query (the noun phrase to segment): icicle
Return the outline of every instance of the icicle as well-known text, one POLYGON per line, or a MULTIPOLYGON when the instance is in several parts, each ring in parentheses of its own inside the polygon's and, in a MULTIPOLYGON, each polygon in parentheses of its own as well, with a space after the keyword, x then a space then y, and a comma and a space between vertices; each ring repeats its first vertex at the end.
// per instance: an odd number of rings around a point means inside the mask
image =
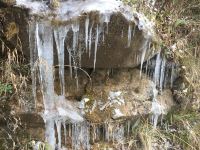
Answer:
POLYGON ((79 147, 77 141, 78 143, 77 137, 78 133, 77 132, 77 124, 73 124, 72 127, 72 149, 77 150, 77 147, 79 147))
POLYGON ((156 85, 155 85, 151 88, 153 88, 153 98, 151 111, 152 113, 152 120, 154 128, 156 128, 159 116, 163 114, 164 114, 164 107, 160 104, 158 102, 156 98, 158 94, 158 90, 156 89, 156 85))
POLYGON ((109 26, 110 18, 110 14, 106 14, 105 16, 106 28, 106 34, 110 33, 109 32, 109 26))
POLYGON ((65 88, 64 73, 64 44, 65 38, 69 29, 62 26, 60 27, 59 27, 54 30, 54 34, 57 50, 58 55, 59 69, 59 76, 61 83, 60 81, 61 85, 61 95, 64 95, 65 93, 65 88))
POLYGON ((44 24, 46 23, 41 24, 37 23, 36 26, 36 32, 35 30, 36 37, 38 54, 39 60, 39 65, 38 63, 40 74, 40 84, 43 97, 44 106, 45 110, 44 112, 45 128, 46 126, 45 136, 47 141, 51 146, 53 149, 55 146, 55 136, 54 125, 53 114, 51 114, 51 113, 54 108, 55 103, 54 102, 54 91, 53 64, 53 41, 52 30, 51 26, 48 23, 44 24))
POLYGON ((94 23, 93 21, 89 32, 89 59, 91 54, 92 40, 92 31, 94 23))
MULTIPOLYGON (((63 44, 64 46, 64 35, 67 35, 63 32, 61 35, 62 30, 57 32, 57 31, 52 32, 51 24, 46 22, 41 22, 43 23, 37 23, 35 29, 35 36, 38 55, 39 80, 41 89, 42 97, 43 95, 44 109, 43 117, 45 124, 45 135, 46 141, 51 147, 51 149, 55 149, 56 142, 54 126, 56 124, 57 129, 58 141, 58 149, 62 149, 61 140, 61 123, 65 122, 66 119, 68 119, 72 122, 82 122, 83 120, 82 116, 80 116, 77 112, 66 100, 64 95, 59 96, 55 94, 54 89, 54 80, 53 75, 54 77, 53 60, 53 33, 55 34, 55 38, 58 50, 59 50, 60 55, 65 55, 63 54, 65 53, 60 53, 61 49, 64 51, 63 44)), ((62 57, 59 63, 62 62, 62 66, 64 66, 63 56, 62 57)), ((65 135, 65 139, 66 141, 66 137, 65 135)))
POLYGON ((74 56, 77 49, 78 42, 79 30, 79 24, 77 20, 74 24, 72 24, 73 38, 73 48, 74 56))
POLYGON ((160 88, 162 92, 163 86, 165 75, 165 71, 166 59, 163 58, 161 67, 160 80, 160 88))
POLYGON ((42 91, 43 91, 44 103, 45 110, 52 110, 54 106, 54 100, 52 94, 54 93, 54 89, 53 66, 53 43, 52 30, 50 25, 42 24, 37 24, 36 27, 36 35, 37 47, 39 59, 40 80, 42 91))
POLYGON ((158 53, 157 55, 155 67, 154 76, 154 81, 156 85, 159 85, 160 74, 161 60, 161 56, 160 55, 162 54, 158 53))
POLYGON ((77 90, 79 87, 78 80, 77 65, 78 65, 77 62, 77 58, 76 58, 79 52, 78 51, 78 47, 79 33, 79 24, 77 20, 72 26, 73 36, 73 59, 74 67, 75 75, 77 90))
POLYGON ((66 145, 67 136, 66 125, 64 120, 62 123, 62 125, 64 129, 64 144, 66 145))
POLYGON ((84 122, 80 124, 73 124, 72 127, 72 146, 73 150, 79 150, 83 148, 85 150, 89 150, 90 148, 89 139, 90 141, 89 137, 90 133, 89 135, 89 128, 87 124, 87 122, 84 122))
POLYGON ((108 143, 110 140, 110 132, 111 128, 109 123, 105 123, 105 138, 108 143))
POLYGON ((74 71, 75 69, 75 73, 76 85, 77 91, 79 89, 79 85, 78 74, 78 70, 77 72, 78 69, 75 65, 74 71))
POLYGON ((164 107, 157 102, 157 100, 156 100, 152 102, 152 106, 151 111, 153 113, 152 118, 152 120, 154 128, 156 128, 159 116, 163 114, 164 114, 164 107))
POLYGON ((121 142, 124 138, 124 127, 118 123, 115 127, 114 129, 113 136, 113 143, 115 139, 117 142, 121 142))
POLYGON ((110 14, 111 15, 110 13, 103 13, 105 14, 101 14, 100 17, 100 24, 106 23, 106 34, 108 34, 109 30, 110 14))
POLYGON ((53 116, 54 116, 52 111, 54 108, 55 103, 54 100, 54 88, 53 69, 53 42, 52 29, 50 25, 51 24, 45 23, 41 24, 37 23, 35 28, 36 44, 38 52, 39 64, 38 63, 39 69, 39 75, 41 90, 43 97, 44 106, 45 110, 44 113, 43 118, 45 122, 45 129, 46 127, 45 134, 46 140, 51 146, 53 150, 55 147, 56 139, 55 141, 54 121, 53 116))
POLYGON ((148 45, 148 41, 147 39, 142 47, 142 51, 141 60, 140 64, 141 62, 140 71, 140 78, 142 75, 142 70, 145 57, 147 49, 148 49, 149 43, 148 45))
POLYGON ((96 62, 96 58, 98 45, 99 37, 99 28, 98 23, 96 29, 96 34, 95 45, 94 58, 94 66, 93 67, 95 71, 96 62))
POLYGON ((104 38, 104 24, 102 23, 100 23, 98 30, 99 30, 98 33, 98 42, 100 38, 101 40, 100 36, 102 35, 102 42, 104 43, 105 38, 104 40, 105 36, 104 38))
POLYGON ((130 125, 131 121, 129 120, 128 119, 127 128, 127 132, 128 138, 130 135, 130 125))
POLYGON ((55 148, 56 142, 55 134, 54 125, 54 120, 50 119, 51 120, 46 120, 45 123, 45 137, 48 144, 50 144, 52 150, 56 149, 55 148))
POLYGON ((132 24, 129 24, 128 33, 128 47, 130 47, 132 34, 132 24))
POLYGON ((136 25, 135 25, 133 30, 132 37, 132 39, 135 35, 136 29, 136 25))
POLYGON ((110 23, 106 22, 106 34, 110 33, 109 32, 109 24, 110 23))
POLYGON ((57 148, 60 150, 61 148, 61 138, 62 140, 61 135, 61 121, 59 120, 57 120, 55 121, 57 130, 58 141, 57 148))
MULTIPOLYGON (((37 50, 36 45, 37 47, 36 42, 36 37, 35 33, 36 29, 36 25, 35 22, 30 24, 29 25, 29 35, 30 51, 30 59, 31 69, 32 85, 32 90, 34 99, 35 107, 35 108, 37 107, 37 103, 36 88, 36 69, 35 65, 36 59, 37 50)), ((4 45, 2 42, 2 49, 4 49, 3 46, 4 45)))
POLYGON ((69 60, 70 72, 70 76, 72 79, 72 49, 69 47, 67 47, 68 52, 69 56, 69 60))
POLYGON ((105 42, 105 37, 104 28, 102 32, 103 32, 103 36, 102 34, 103 38, 103 40, 102 38, 104 44, 105 42))
POLYGON ((86 47, 85 45, 86 49, 86 53, 88 50, 88 34, 89 30, 88 32, 89 26, 89 16, 87 16, 85 23, 85 43, 86 47))

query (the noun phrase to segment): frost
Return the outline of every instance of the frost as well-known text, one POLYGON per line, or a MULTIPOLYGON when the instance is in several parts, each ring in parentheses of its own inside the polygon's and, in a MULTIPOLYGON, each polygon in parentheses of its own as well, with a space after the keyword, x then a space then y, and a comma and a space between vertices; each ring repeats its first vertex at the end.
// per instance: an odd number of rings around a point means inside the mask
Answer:
POLYGON ((114 115, 112 116, 114 120, 115 119, 125 116, 124 115, 120 110, 121 109, 114 109, 114 115))
POLYGON ((133 12, 129 6, 125 6, 121 1, 117 0, 82 0, 70 1, 72 0, 66 1, 62 1, 60 5, 56 10, 51 10, 53 9, 49 8, 45 1, 20 0, 16 0, 16 6, 19 7, 24 7, 30 9, 31 14, 42 16, 47 18, 52 19, 52 18, 64 21, 78 18, 81 14, 85 13, 89 13, 93 11, 99 12, 100 15, 101 13, 104 17, 103 21, 107 24, 107 30, 108 32, 108 23, 110 19, 111 14, 120 12, 128 21, 133 22, 138 26, 139 30, 144 30, 146 34, 147 38, 148 37, 153 34, 153 28, 154 24, 150 21, 142 14, 137 12, 133 12))

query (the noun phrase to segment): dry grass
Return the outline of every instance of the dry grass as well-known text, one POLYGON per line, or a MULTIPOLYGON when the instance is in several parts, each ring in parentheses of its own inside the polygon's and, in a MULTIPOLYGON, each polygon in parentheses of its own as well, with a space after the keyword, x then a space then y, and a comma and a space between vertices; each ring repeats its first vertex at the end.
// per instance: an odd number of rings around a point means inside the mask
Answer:
POLYGON ((130 5, 133 5, 133 9, 135 9, 140 12, 144 13, 147 17, 155 22, 155 26, 158 35, 162 40, 160 44, 164 53, 169 60, 177 63, 180 67, 180 75, 184 82, 186 86, 184 90, 178 93, 188 100, 183 104, 187 105, 182 108, 186 108, 192 106, 193 109, 198 110, 200 109, 200 75, 200 20, 200 0, 175 0, 171 1, 167 0, 156 0, 155 6, 148 5, 147 0, 123 0, 130 5))
POLYGON ((50 7, 53 9, 55 9, 59 7, 60 5, 60 4, 59 0, 50 0, 50 7))
POLYGON ((159 149, 157 150, 166 149, 172 149, 177 150, 181 149, 188 150, 199 150, 200 146, 200 115, 193 112, 179 111, 175 111, 177 112, 172 112, 167 115, 163 120, 163 124, 159 124, 158 128, 153 128, 153 127, 149 122, 148 120, 141 120, 139 124, 132 130, 133 134, 132 138, 130 139, 129 140, 129 148, 132 149, 142 150, 146 150, 159 149))
MULTIPOLYGON (((137 139, 138 136, 143 147, 139 149, 147 149, 148 150, 155 146, 155 142, 161 146, 164 144, 168 143, 172 146, 171 149, 198 150, 200 149, 200 114, 196 111, 200 110, 200 41, 200 0, 175 0, 171 1, 167 0, 156 0, 155 6, 153 8, 146 5, 147 0, 123 0, 130 5, 134 5, 133 8, 140 12, 142 12, 146 14, 148 18, 154 20, 156 24, 157 35, 158 34, 162 41, 160 45, 165 54, 168 59, 175 62, 180 65, 179 72, 180 77, 183 79, 184 89, 177 91, 182 99, 182 111, 178 112, 177 110, 174 112, 168 115, 163 126, 156 129, 156 130, 144 122, 138 126, 137 130, 135 131, 136 135, 133 139, 137 139), (194 112, 186 111, 186 108, 189 108, 190 110, 194 110, 194 112)), ((140 148, 134 146, 134 149, 138 149, 140 148)), ((160 149, 166 149, 164 148, 157 148, 160 149)))

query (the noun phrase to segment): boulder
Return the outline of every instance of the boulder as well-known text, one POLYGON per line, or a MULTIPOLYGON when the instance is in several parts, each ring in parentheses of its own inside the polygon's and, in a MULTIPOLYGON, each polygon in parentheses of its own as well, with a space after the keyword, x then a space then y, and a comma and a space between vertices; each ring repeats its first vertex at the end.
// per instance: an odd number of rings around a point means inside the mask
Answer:
POLYGON ((157 103, 163 107, 164 114, 167 114, 168 110, 169 112, 174 105, 172 93, 171 91, 166 89, 159 93, 158 97, 153 98, 153 92, 155 85, 147 76, 143 75, 141 79, 140 72, 136 68, 132 70, 126 70, 114 71, 110 77, 106 76, 102 71, 98 71, 91 76, 93 80, 93 86, 87 85, 87 91, 84 97, 90 99, 90 101, 86 103, 85 111, 86 113, 86 117, 93 122, 102 122, 106 120, 114 119, 129 118, 135 118, 139 116, 147 116, 152 113, 152 105, 153 99, 157 99, 157 103))
MULTIPOLYGON (((152 53, 149 49, 151 43, 154 35, 153 32, 153 28, 151 22, 146 19, 143 15, 133 11, 128 7, 123 5, 121 2, 113 0, 109 1, 100 0, 74 1, 62 1, 58 7, 58 8, 53 9, 44 1, 44 2, 24 0, 22 1, 17 1, 14 6, 5 8, 5 18, 7 18, 4 23, 4 29, 10 22, 15 22, 17 27, 21 26, 18 33, 19 38, 5 39, 11 42, 7 45, 13 45, 12 47, 20 46, 28 61, 30 58, 30 49, 34 49, 35 47, 28 43, 34 43, 35 36, 35 28, 32 28, 32 25, 39 24, 50 24, 46 26, 52 29, 48 30, 54 34, 54 31, 64 27, 58 32, 67 32, 64 36, 65 41, 64 44, 64 51, 65 65, 79 66, 85 68, 132 68, 144 62, 147 57, 149 58, 152 53), (73 62, 69 63, 71 58, 73 62), (19 46, 19 40, 20 38, 20 45, 19 46)), ((54 50, 54 65, 60 65, 58 58, 59 54, 55 34, 54 36, 53 44, 54 50)))

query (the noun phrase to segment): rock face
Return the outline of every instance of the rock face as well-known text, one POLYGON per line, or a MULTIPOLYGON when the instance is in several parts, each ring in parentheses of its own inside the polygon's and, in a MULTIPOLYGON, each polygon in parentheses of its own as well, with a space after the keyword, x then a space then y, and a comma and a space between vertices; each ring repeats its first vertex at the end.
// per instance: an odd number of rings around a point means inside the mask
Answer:
MULTIPOLYGON (((106 120, 114 119, 127 118, 133 118, 141 115, 144 116, 151 114, 152 102, 154 98, 153 96, 153 92, 155 85, 149 78, 145 76, 141 79, 140 72, 136 69, 132 70, 114 71, 112 76, 107 78, 103 75, 103 71, 97 71, 93 76, 92 74, 93 79, 100 82, 94 82, 93 87, 87 87, 87 92, 84 97, 90 99, 88 103, 86 103, 86 109, 87 114, 90 119, 94 119, 93 122, 102 122, 106 120)), ((156 98, 158 102, 164 109, 165 113, 172 108, 174 104, 172 94, 169 90, 164 90, 156 98)))
MULTIPOLYGON (((140 68, 142 69, 144 61, 151 56, 150 46, 153 38, 152 25, 143 15, 133 12, 119 1, 111 0, 93 0, 79 1, 73 0, 60 2, 54 9, 44 1, 21 0, 17 0, 15 5, 11 8, 7 8, 6 17, 9 18, 6 24, 12 24, 14 21, 16 25, 15 35, 10 38, 5 34, 5 39, 13 45, 19 42, 19 35, 23 53, 30 61, 32 74, 32 87, 34 100, 37 100, 37 113, 43 116, 34 115, 30 118, 35 118, 36 122, 36 126, 32 126, 32 122, 27 122, 27 117, 32 115, 21 115, 22 120, 30 126, 30 134, 34 134, 34 128, 39 128, 41 132, 45 134, 45 139, 53 149, 60 149, 66 145, 73 149, 90 149, 90 144, 103 139, 108 142, 115 141, 119 142, 128 135, 135 118, 139 116, 146 116, 157 111, 157 108, 163 108, 156 116, 156 127, 158 117, 173 106, 173 102, 170 91, 162 90, 167 100, 160 95, 155 98, 156 85, 149 78, 142 74, 142 70, 132 69, 140 64, 140 68), (156 104, 152 112, 152 100, 156 104)), ((158 73, 163 70, 165 62, 159 57, 156 63, 158 73)), ((13 33, 8 30, 6 33, 13 33)), ((157 74, 158 79, 162 78, 157 74)))
MULTIPOLYGON (((73 125, 73 124, 67 121, 65 126, 63 123, 61 128, 66 128, 66 136, 63 129, 62 130, 62 145, 71 148, 77 141, 74 143, 73 138, 79 138, 77 132, 79 131, 83 133, 80 137, 82 136, 86 137, 90 134, 90 143, 91 149, 99 142, 108 142, 108 143, 113 141, 118 142, 124 138, 130 137, 132 133, 131 130, 132 128, 141 117, 144 119, 150 117, 152 113, 153 90, 155 85, 146 75, 142 74, 142 79, 140 76, 140 71, 137 69, 116 69, 112 70, 100 69, 90 74, 91 80, 84 74, 79 73, 79 79, 84 80, 78 84, 82 91, 79 91, 79 102, 76 101, 77 97, 70 97, 75 95, 76 88, 75 80, 71 80, 71 84, 69 83, 68 95, 67 99, 79 110, 87 121, 87 123, 73 125), (90 129, 90 132, 85 131, 90 129), (76 131, 73 130, 76 128, 76 131)), ((21 114, 20 117, 21 117, 22 125, 26 127, 26 131, 30 134, 33 139, 37 139, 44 140, 44 136, 45 124, 41 116, 37 114, 21 114), (28 118, 32 118, 31 120, 28 118)), ((164 108, 164 113, 167 113, 174 105, 172 94, 170 90, 164 90, 158 94, 157 99, 158 103, 164 108)), ((38 96, 38 107, 42 106, 42 100, 38 96)), ((84 143, 83 139, 78 139, 78 145, 82 142, 84 143)), ((59 89, 56 87, 57 93, 59 93, 59 89)), ((71 79, 66 78, 67 82, 71 79)), ((119 147, 115 148, 118 149, 119 147)))
MULTIPOLYGON (((50 22, 52 29, 48 31, 53 33, 57 29, 64 33, 64 45, 65 65, 71 65, 86 68, 124 68, 135 67, 145 60, 151 53, 149 50, 153 35, 151 23, 142 15, 136 12, 132 13, 131 10, 120 2, 112 0, 108 1, 102 0, 96 1, 98 0, 90 1, 92 0, 82 1, 66 1, 60 2, 60 7, 53 10, 44 2, 24 0, 22 1, 17 1, 13 8, 8 8, 6 16, 8 23, 14 21, 20 27, 19 32, 19 36, 22 43, 22 48, 23 52, 28 59, 30 56, 30 48, 33 46, 29 44, 30 31, 30 24, 34 23, 36 19, 38 23, 50 22), (60 29, 60 27, 64 27, 64 29, 60 29)), ((54 65, 59 65, 59 51, 56 45, 56 38, 60 38, 54 35, 54 65)), ((11 43, 14 41, 10 39, 11 43)))

